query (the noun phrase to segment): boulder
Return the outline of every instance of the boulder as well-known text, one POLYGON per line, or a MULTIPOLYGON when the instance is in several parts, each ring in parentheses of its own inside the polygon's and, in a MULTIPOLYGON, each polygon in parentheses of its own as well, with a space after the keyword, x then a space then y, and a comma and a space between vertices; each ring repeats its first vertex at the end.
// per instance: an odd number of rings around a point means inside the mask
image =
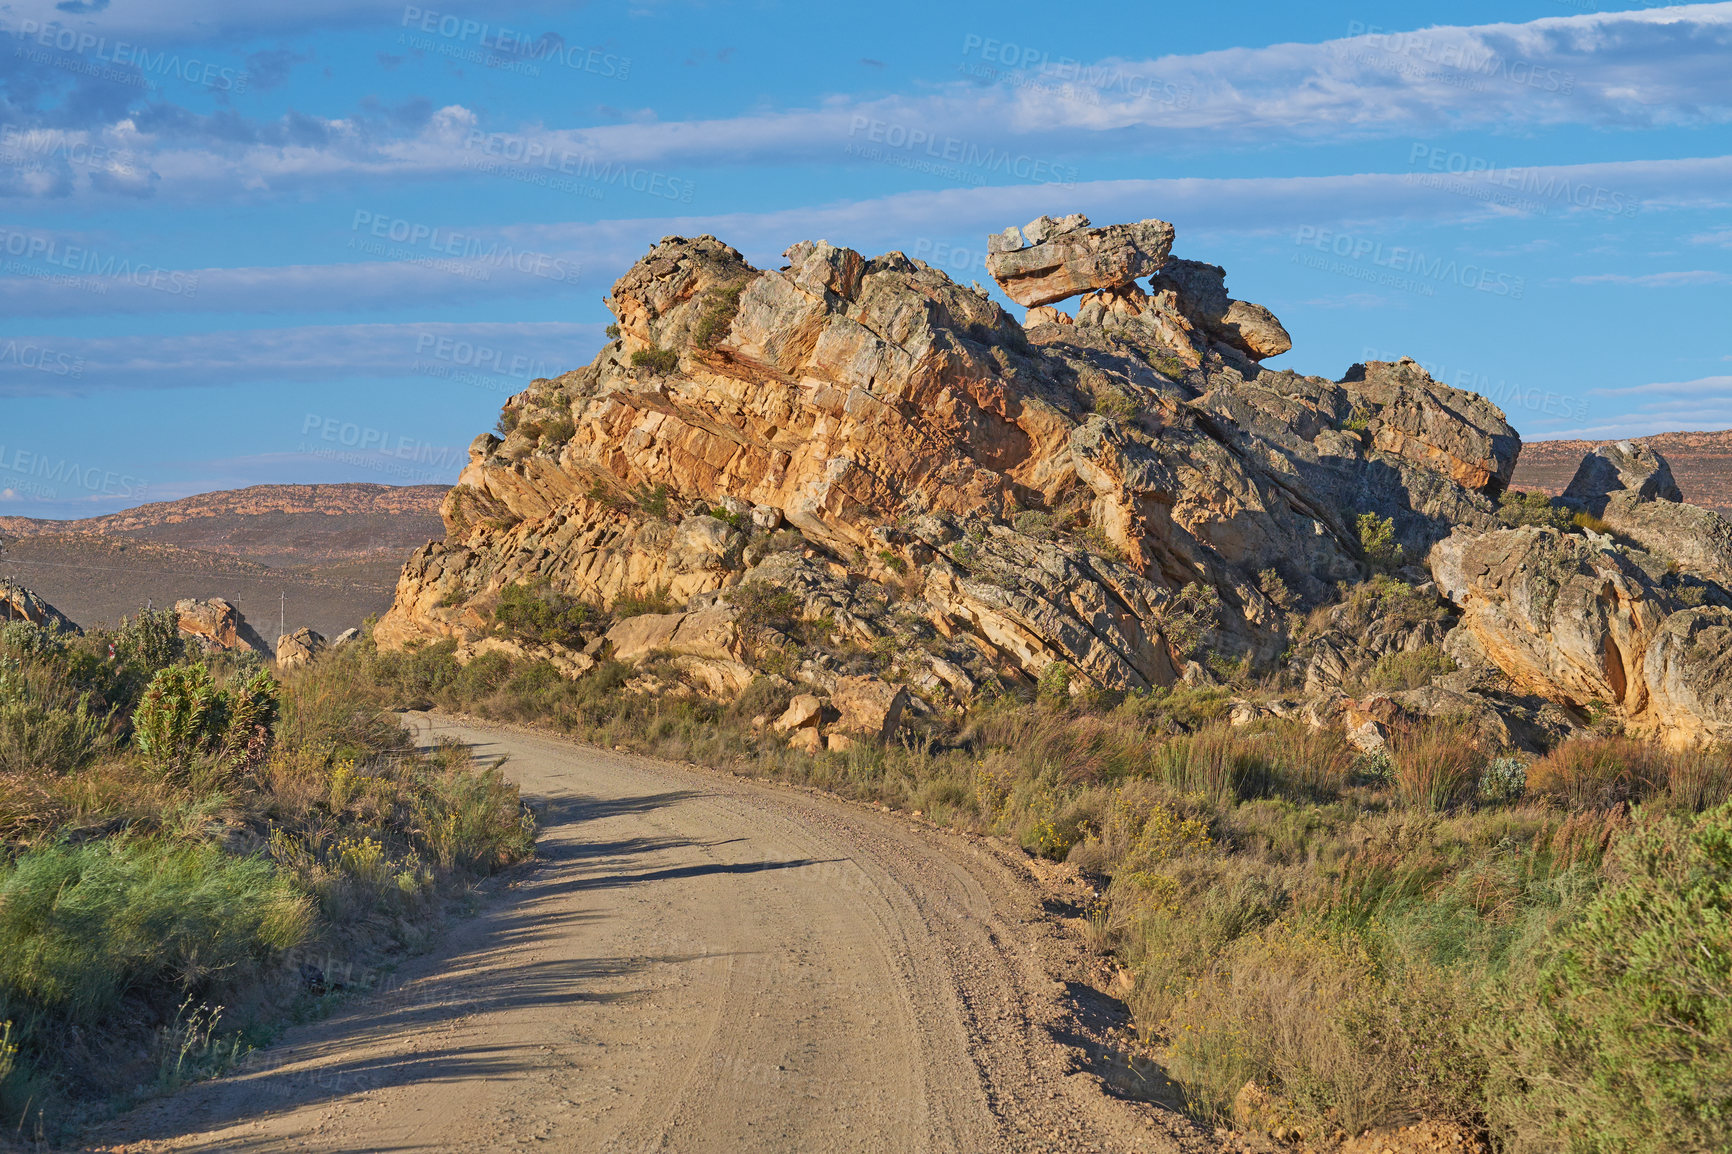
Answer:
POLYGON ((789 747, 808 754, 816 754, 824 748, 824 739, 816 728, 806 727, 793 731, 789 739, 789 747))
POLYGON ((1074 321, 1072 317, 1056 308, 1049 306, 1038 306, 1027 310, 1024 321, 1024 328, 1031 328, 1041 324, 1050 324, 1072 325, 1074 321))
POLYGON ((206 600, 183 599, 175 603, 180 634, 207 653, 250 650, 262 654, 270 652, 263 640, 245 620, 239 610, 220 596, 206 600))
POLYGON ((787 709, 774 723, 776 729, 786 732, 808 727, 818 727, 823 703, 818 697, 806 693, 794 696, 787 709))
POLYGON ((0 578, 0 622, 11 621, 24 621, 41 626, 52 626, 67 632, 78 633, 79 629, 73 622, 58 610, 26 587, 4 578, 0 578))
POLYGON ((355 626, 344 630, 331 640, 331 648, 338 648, 357 640, 361 637, 361 630, 355 626))
POLYGON ((1614 544, 1602 535, 1564 534, 1549 528, 1524 527, 1481 534, 1460 531, 1434 548, 1431 561, 1440 591, 1463 611, 1460 629, 1472 651, 1500 670, 1518 691, 1577 709, 1596 702, 1610 706, 1632 732, 1656 737, 1675 745, 1732 739, 1732 596, 1716 584, 1704 587, 1716 604, 1690 606, 1680 599, 1665 559, 1614 544))
POLYGON ((1639 502, 1661 501, 1681 502, 1683 498, 1665 458, 1649 445, 1630 441, 1622 441, 1599 446, 1585 456, 1563 494, 1565 500, 1599 516, 1613 494, 1627 494, 1639 502))
POLYGON ((616 660, 634 663, 657 651, 723 660, 737 660, 741 654, 736 610, 727 605, 715 605, 692 612, 664 614, 642 614, 619 621, 606 634, 616 660))
POLYGON ((1255 362, 1289 351, 1292 346, 1290 337, 1273 313, 1263 306, 1229 298, 1225 286, 1225 271, 1222 267, 1198 261, 1175 258, 1167 261, 1150 281, 1151 293, 1173 292, 1179 310, 1190 323, 1213 339, 1238 350, 1255 362))
POLYGON ((834 733, 827 736, 824 743, 826 751, 833 753, 845 752, 856 747, 858 743, 855 739, 840 733, 834 733))
POLYGON ((1045 305, 1092 290, 1127 285, 1159 269, 1169 255, 1175 231, 1170 223, 1153 219, 1092 229, 1087 218, 1075 213, 1058 221, 1042 216, 1020 230, 1012 228, 989 239, 987 270, 1013 300, 1026 307, 1045 305))
POLYGON ((883 740, 889 739, 895 732, 909 699, 906 687, 893 686, 876 677, 864 675, 839 677, 831 694, 831 705, 840 715, 833 728, 839 731, 862 734, 883 740))
POLYGON ((291 633, 279 637, 276 646, 276 663, 279 669, 286 670, 308 665, 326 649, 326 639, 320 634, 308 627, 303 627, 291 633))

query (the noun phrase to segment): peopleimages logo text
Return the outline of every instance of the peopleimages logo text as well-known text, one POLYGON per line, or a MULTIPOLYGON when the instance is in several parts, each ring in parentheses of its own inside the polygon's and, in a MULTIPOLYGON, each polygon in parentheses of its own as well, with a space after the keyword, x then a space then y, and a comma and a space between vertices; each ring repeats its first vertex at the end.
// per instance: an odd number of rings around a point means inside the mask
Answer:
POLYGON ((146 263, 138 263, 82 245, 64 244, 58 239, 40 234, 0 227, 0 253, 66 270, 73 274, 130 282, 139 287, 190 297, 197 295, 199 281, 196 273, 165 269, 146 263))
POLYGON ((1496 271, 1477 264, 1443 257, 1428 258, 1422 251, 1404 246, 1387 245, 1378 240, 1306 225, 1298 228, 1294 244, 1344 259, 1364 263, 1426 281, 1455 283, 1462 287, 1520 300, 1525 292, 1525 278, 1496 271))
POLYGON ((112 41, 89 31, 24 19, 14 28, 0 21, 0 29, 9 32, 15 39, 26 40, 39 46, 77 55, 102 63, 134 68, 145 74, 176 77, 189 83, 203 85, 220 91, 245 92, 249 75, 244 71, 165 51, 153 52, 144 46, 121 40, 112 41))
POLYGON ((494 268, 510 268, 522 273, 561 282, 576 281, 580 271, 576 263, 542 252, 517 248, 495 241, 484 241, 479 237, 419 222, 358 209, 354 214, 350 230, 369 236, 494 268))
POLYGON ((595 49, 566 43, 556 35, 536 34, 410 5, 404 8, 401 26, 412 31, 435 35, 460 44, 470 44, 498 56, 537 62, 552 62, 573 70, 588 72, 606 78, 627 79, 632 59, 595 49))

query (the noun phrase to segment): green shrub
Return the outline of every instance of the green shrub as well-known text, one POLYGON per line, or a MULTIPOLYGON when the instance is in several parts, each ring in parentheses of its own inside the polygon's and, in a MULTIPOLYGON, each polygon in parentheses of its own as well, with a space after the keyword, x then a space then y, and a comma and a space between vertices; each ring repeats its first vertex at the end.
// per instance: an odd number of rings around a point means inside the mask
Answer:
POLYGON ((1433 644, 1411 651, 1388 652, 1378 659, 1366 676, 1366 688, 1379 692, 1391 692, 1416 689, 1430 684, 1436 677, 1456 671, 1458 665, 1437 645, 1433 644))
POLYGON ((1509 490, 1499 496, 1497 514, 1500 523, 1508 527, 1531 526, 1548 527, 1566 531, 1573 525, 1572 512, 1545 494, 1509 490))
POLYGON ((109 716, 96 710, 90 692, 76 693, 50 669, 34 665, 9 668, 0 665, 0 772, 64 774, 87 765, 114 746, 113 736, 108 732, 109 716))
POLYGON ((668 375, 678 368, 678 355, 673 350, 652 346, 634 352, 631 357, 631 364, 635 367, 646 367, 658 375, 668 375))
POLYGON ((1732 804, 1690 819, 1675 816, 1649 817, 1616 846, 1606 867, 1614 880, 1541 950, 1541 961, 1510 984, 1499 1012, 1489 1017, 1485 1035, 1492 1052, 1491 1120, 1511 1141, 1533 1148, 1629 1154, 1732 1149, 1732 804))
POLYGON ((740 306, 740 298, 749 281, 741 280, 726 285, 713 287, 706 292, 703 311, 694 329, 692 341, 696 347, 707 349, 714 348, 727 334, 740 306))
POLYGON ((179 616, 172 610, 156 610, 146 609, 129 618, 123 618, 114 640, 117 657, 122 661, 137 665, 147 673, 152 674, 180 660, 185 650, 185 643, 179 631, 179 616))
POLYGON ((582 627, 593 624, 600 615, 594 607, 554 589, 549 582, 543 580, 532 584, 514 584, 502 589, 491 614, 494 631, 502 636, 520 641, 578 647, 583 644, 582 627))
POLYGON ((132 717, 134 745, 164 777, 185 775, 194 757, 221 737, 226 720, 224 695, 219 691, 206 665, 202 664, 167 666, 156 673, 132 717))
POLYGON ((50 846, 26 853, 0 871, 0 1017, 15 1024, 23 1048, 40 1060, 61 1043, 66 1028, 95 1028, 116 1011, 123 996, 155 996, 170 1005, 218 980, 237 982, 250 967, 300 942, 311 928, 312 911, 306 899, 266 859, 229 857, 214 845, 112 840, 50 846))
POLYGON ((1221 606, 1220 594, 1213 586, 1202 582, 1192 582, 1171 594, 1154 608, 1159 631, 1181 660, 1194 657, 1200 650, 1206 634, 1216 626, 1221 606))
POLYGON ((759 580, 749 580, 727 591, 728 601, 736 607, 740 623, 748 629, 772 628, 784 632, 793 629, 798 621, 802 606, 801 598, 794 591, 759 580))
POLYGON ((1359 515, 1356 523, 1361 548, 1367 562, 1375 572, 1387 573, 1401 566, 1405 559, 1403 549, 1396 540, 1393 519, 1380 517, 1371 511, 1359 515))

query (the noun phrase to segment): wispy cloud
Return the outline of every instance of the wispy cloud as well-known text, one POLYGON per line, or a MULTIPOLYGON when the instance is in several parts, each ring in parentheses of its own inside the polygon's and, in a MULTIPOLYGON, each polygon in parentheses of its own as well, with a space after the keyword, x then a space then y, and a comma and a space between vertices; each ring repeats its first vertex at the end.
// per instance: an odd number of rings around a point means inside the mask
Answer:
POLYGON ((1613 284, 1652 288, 1687 287, 1732 283, 1732 274, 1709 270, 1678 270, 1647 274, 1597 274, 1581 275, 1570 278, 1570 283, 1584 285, 1613 284))
MULTIPOLYGON (((468 106, 407 107, 394 115, 313 118, 295 114, 260 123, 229 113, 202 117, 162 104, 80 122, 87 132, 130 132, 159 195, 216 196, 239 189, 278 190, 334 179, 456 176, 473 170, 479 137, 506 131, 537 156, 571 156, 593 165, 645 165, 672 169, 748 163, 859 163, 862 145, 882 155, 960 159, 996 181, 1004 156, 1039 158, 1184 147, 1368 139, 1472 130, 1507 131, 1565 125, 1634 128, 1725 123, 1732 115, 1732 2, 1635 12, 1585 14, 1530 22, 1354 35, 1315 44, 1287 44, 1145 59, 1109 58, 1087 64, 1085 75, 1107 78, 1091 84, 1053 85, 949 79, 922 95, 857 100, 842 95, 807 108, 774 109, 735 116, 583 127, 487 123, 468 106), (1112 76, 1136 75, 1140 84, 1114 86, 1112 76)), ((74 189, 104 191, 88 174, 73 173, 74 189)), ((14 195, 64 194, 60 185, 46 193, 19 186, 14 195)), ((271 7, 272 19, 289 17, 284 5, 271 7)), ((307 5, 327 15, 332 0, 307 5)), ((370 5, 361 14, 387 15, 370 5)))
POLYGON ((590 362, 605 339, 601 324, 547 323, 403 324, 354 325, 75 339, 60 336, 0 338, 0 395, 79 395, 101 390, 226 386, 250 383, 315 382, 356 378, 415 379, 472 387, 504 397, 522 390, 535 377, 556 375, 590 362), (45 369, 41 351, 21 356, 4 354, 8 343, 48 352, 45 369))

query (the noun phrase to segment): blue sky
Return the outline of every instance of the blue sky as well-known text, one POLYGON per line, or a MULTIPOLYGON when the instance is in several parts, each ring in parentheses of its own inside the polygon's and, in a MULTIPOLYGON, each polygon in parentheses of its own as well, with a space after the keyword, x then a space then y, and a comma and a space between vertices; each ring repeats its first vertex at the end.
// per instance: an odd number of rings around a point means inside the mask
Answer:
POLYGON ((768 267, 795 240, 820 237, 873 254, 895 248, 983 284, 985 234, 1044 213, 1086 212, 1098 223, 1160 217, 1177 225, 1176 254, 1225 265, 1232 294, 1273 308, 1296 347, 1270 363, 1336 378, 1355 360, 1414 355, 1441 379, 1491 395, 1528 439, 1732 427, 1732 4, 1604 10, 1594 0, 1367 4, 1148 5, 1055 11, 1050 4, 405 4, 373 0, 0 0, 0 514, 74 517, 220 488, 284 481, 450 482, 503 400, 533 378, 586 364, 604 338, 606 289, 659 236, 712 232, 768 267))

